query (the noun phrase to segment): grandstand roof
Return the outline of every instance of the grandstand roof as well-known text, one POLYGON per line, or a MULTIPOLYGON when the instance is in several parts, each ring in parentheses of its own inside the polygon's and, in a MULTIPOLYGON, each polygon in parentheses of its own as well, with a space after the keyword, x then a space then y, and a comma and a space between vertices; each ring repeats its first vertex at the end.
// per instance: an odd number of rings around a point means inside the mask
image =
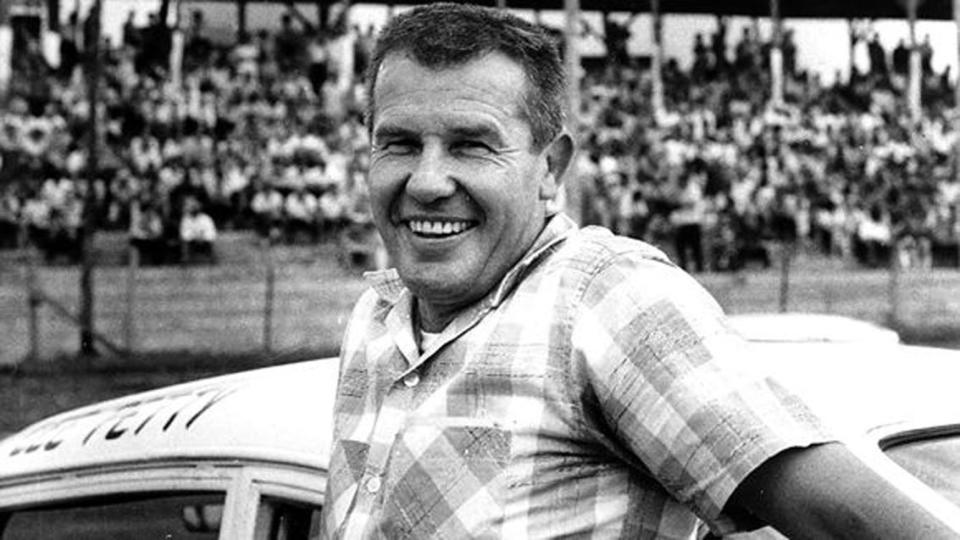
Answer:
MULTIPOLYGON (((906 17, 905 0, 876 0, 869 2, 858 0, 780 0, 781 15, 786 18, 855 18, 859 19, 880 18, 901 18, 906 17)), ((695 14, 700 13, 756 16, 763 17, 770 15, 770 0, 726 0, 719 2, 712 0, 661 0, 661 11, 665 13, 678 13, 695 14)), ((583 9, 595 9, 604 10, 601 6, 608 5, 607 10, 649 11, 649 0, 582 0, 583 9)), ((917 16, 922 19, 953 19, 952 0, 921 0, 917 16)), ((535 4, 538 0, 528 0, 535 4)))
MULTIPOLYGON (((858 19, 903 18, 907 15, 904 6, 907 0, 875 0, 867 2, 860 0, 780 0, 781 15, 785 18, 827 18, 858 19)), ((661 0, 661 11, 666 14, 718 14, 766 17, 770 15, 770 0, 725 0, 721 2, 714 0, 661 0)), ((650 0, 580 0, 582 10, 589 11, 650 12, 650 0)), ((918 18, 948 20, 953 18, 952 0, 919 0, 918 18)), ((505 0, 508 7, 527 9, 564 10, 564 0, 505 0)), ((429 3, 434 0, 361 0, 361 2, 400 5, 412 5, 429 3)), ((458 2, 496 6, 496 0, 451 0, 458 2)), ((250 2, 285 3, 288 0, 246 0, 250 2)), ((219 0, 233 3, 239 0, 219 0)))

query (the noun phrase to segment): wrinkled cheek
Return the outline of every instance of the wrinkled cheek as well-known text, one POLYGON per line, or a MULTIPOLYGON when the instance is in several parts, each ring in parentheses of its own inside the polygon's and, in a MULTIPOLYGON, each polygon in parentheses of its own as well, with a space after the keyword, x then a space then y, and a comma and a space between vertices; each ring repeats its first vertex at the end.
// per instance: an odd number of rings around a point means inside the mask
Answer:
POLYGON ((401 264, 402 262, 410 259, 410 247, 404 248, 401 233, 394 226, 387 224, 376 223, 381 238, 393 265, 401 264))
POLYGON ((400 191, 395 189, 390 189, 387 184, 378 185, 368 181, 370 210, 375 224, 382 234, 393 226, 391 222, 391 216, 396 214, 400 191))

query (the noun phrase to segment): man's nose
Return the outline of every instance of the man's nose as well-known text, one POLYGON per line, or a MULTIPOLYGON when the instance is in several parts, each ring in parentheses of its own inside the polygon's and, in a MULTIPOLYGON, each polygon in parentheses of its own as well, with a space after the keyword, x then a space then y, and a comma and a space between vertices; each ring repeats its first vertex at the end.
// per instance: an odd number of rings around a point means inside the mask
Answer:
POLYGON ((421 203, 426 204, 452 196, 456 189, 456 184, 453 178, 450 159, 440 147, 428 145, 423 149, 406 185, 406 192, 413 198, 421 203))

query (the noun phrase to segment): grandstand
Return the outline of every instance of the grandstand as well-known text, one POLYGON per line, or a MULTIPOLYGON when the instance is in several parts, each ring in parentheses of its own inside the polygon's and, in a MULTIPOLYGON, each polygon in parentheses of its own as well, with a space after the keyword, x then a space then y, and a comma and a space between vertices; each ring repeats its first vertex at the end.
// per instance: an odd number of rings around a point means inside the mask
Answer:
MULTIPOLYGON (((344 276, 357 276, 354 264, 384 264, 370 222, 363 179, 367 168, 363 74, 373 35, 336 17, 312 19, 293 7, 272 31, 239 32, 229 41, 212 38, 202 17, 182 17, 181 33, 172 33, 159 12, 147 25, 127 24, 120 41, 101 51, 102 140, 90 140, 89 88, 84 69, 85 35, 93 30, 81 17, 66 16, 59 30, 59 65, 50 65, 30 32, 20 33, 0 116, 0 247, 15 255, 0 260, 20 262, 26 249, 41 253, 40 270, 63 274, 82 262, 84 241, 93 234, 101 266, 127 265, 132 258, 155 275, 204 272, 194 262, 231 275, 231 266, 260 265, 261 247, 309 254, 283 259, 291 264, 321 256, 342 260, 344 276), (184 224, 186 207, 198 207, 212 226, 201 226, 214 256, 193 258, 184 224), (96 176, 89 178, 90 155, 96 156, 96 176)), ((732 35, 721 16, 712 31, 693 44, 694 60, 689 69, 666 57, 651 63, 624 50, 623 28, 610 18, 602 30, 608 61, 585 64, 571 121, 582 146, 567 184, 575 187, 568 210, 585 225, 594 224, 662 246, 685 268, 702 276, 777 268, 787 251, 824 264, 826 268, 911 270, 956 269, 960 260, 960 169, 957 164, 956 89, 949 74, 932 70, 929 48, 886 50, 865 32, 857 36, 870 52, 868 68, 827 86, 799 62, 788 32, 767 37, 753 31, 732 35)), ((782 2, 780 16, 849 16, 851 9, 868 16, 906 15, 897 2, 878 2, 866 7, 849 2, 782 2)), ((773 3, 739 2, 724 4, 727 12, 768 16, 773 3)), ((943 1, 927 1, 915 12, 918 17, 952 18, 943 1)), ((714 6, 693 2, 669 2, 670 13, 710 12, 714 6)), ((621 9, 615 0, 580 1, 584 9, 621 9)), ((668 3, 643 2, 629 6, 646 11, 668 3)), ((257 351, 261 340, 252 339, 243 346, 257 351)))

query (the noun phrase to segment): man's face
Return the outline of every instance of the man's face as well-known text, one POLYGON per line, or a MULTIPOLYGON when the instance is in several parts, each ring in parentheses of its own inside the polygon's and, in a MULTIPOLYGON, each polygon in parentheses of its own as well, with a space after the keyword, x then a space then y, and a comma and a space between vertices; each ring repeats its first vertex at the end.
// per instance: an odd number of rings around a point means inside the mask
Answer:
POLYGON ((548 161, 550 146, 540 152, 533 151, 530 127, 520 114, 520 104, 526 87, 521 65, 495 52, 459 67, 434 71, 399 53, 388 56, 381 66, 376 84, 372 150, 368 181, 374 219, 400 276, 418 299, 422 325, 427 330, 439 330, 461 309, 486 294, 530 247, 545 223, 544 201, 556 195, 557 183, 548 161))

